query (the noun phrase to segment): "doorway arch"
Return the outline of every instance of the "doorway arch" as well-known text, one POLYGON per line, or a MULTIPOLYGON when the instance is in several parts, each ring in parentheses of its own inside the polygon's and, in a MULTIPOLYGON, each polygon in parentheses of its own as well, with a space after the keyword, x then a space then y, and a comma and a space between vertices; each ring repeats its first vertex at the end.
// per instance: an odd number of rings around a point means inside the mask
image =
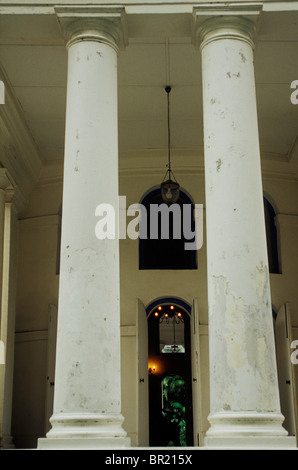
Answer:
POLYGON ((172 296, 152 301, 146 310, 148 325, 148 361, 149 383, 149 446, 193 446, 192 388, 190 324, 191 307, 185 302, 172 296))
POLYGON ((161 297, 156 299, 152 301, 147 305, 146 310, 147 318, 151 312, 158 306, 172 303, 182 308, 187 311, 190 316, 192 308, 190 304, 182 299, 178 297, 172 296, 168 296, 166 297, 161 297))

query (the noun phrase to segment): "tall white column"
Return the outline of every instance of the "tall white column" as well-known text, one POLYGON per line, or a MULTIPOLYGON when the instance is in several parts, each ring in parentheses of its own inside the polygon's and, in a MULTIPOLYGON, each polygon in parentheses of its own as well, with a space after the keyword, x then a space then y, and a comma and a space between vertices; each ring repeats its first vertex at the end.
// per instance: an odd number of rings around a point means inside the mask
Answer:
POLYGON ((16 206, 12 201, 13 194, 9 190, 9 200, 5 205, 5 209, 3 251, 3 269, 2 292, 1 321, 0 338, 5 344, 5 364, 0 367, 0 448, 10 448, 14 447, 11 431, 12 406, 13 386, 14 355, 15 339, 15 311, 16 295, 17 273, 17 257, 18 235, 18 215, 16 206))
POLYGON ((11 190, 16 186, 12 178, 7 169, 3 168, 0 168, 0 300, 2 296, 2 289, 3 267, 3 262, 4 240, 4 235, 5 213, 5 209, 6 193, 8 189, 11 190))
POLYGON ((282 437, 287 434, 282 425, 283 419, 280 410, 272 316, 265 230, 256 103, 253 58, 253 44, 254 26, 252 22, 243 17, 220 16, 207 19, 198 29, 202 58, 206 210, 209 323, 211 409, 209 419, 211 426, 207 433, 206 446, 271 445, 273 439, 283 446, 286 441, 282 437))
POLYGON ((5 350, 4 364, 0 364, 0 448, 9 448, 13 447, 11 432, 12 395, 13 377, 14 343, 15 309, 16 265, 16 248, 17 242, 15 237, 17 230, 17 215, 12 203, 5 204, 7 198, 10 199, 13 195, 15 184, 6 168, 1 168, 0 171, 0 303, 1 307, 0 318, 0 338, 5 350))
POLYGON ((53 416, 50 420, 52 427, 46 438, 39 441, 39 448, 73 448, 78 449, 108 447, 123 447, 130 444, 122 425, 121 404, 119 268, 119 244, 117 238, 100 240, 95 237, 95 209, 99 203, 109 203, 117 210, 118 200, 117 53, 121 36, 121 14, 109 15, 100 12, 88 18, 81 16, 67 26, 68 71, 62 229, 56 368, 53 416))

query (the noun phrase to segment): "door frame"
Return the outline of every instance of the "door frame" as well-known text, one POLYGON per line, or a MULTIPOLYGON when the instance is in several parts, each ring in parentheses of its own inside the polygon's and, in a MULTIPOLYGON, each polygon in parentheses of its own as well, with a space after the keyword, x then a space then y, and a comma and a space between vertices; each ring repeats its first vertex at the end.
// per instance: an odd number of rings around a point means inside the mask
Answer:
POLYGON ((139 447, 149 447, 149 388, 148 365, 148 326, 146 310, 143 303, 139 298, 136 301, 137 316, 136 321, 136 343, 137 365, 137 409, 138 413, 137 420, 137 443, 139 447))
POLYGON ((295 375, 294 366, 291 361, 291 345, 293 340, 290 307, 290 303, 284 303, 279 309, 274 323, 276 356, 280 399, 281 410, 285 419, 284 424, 286 429, 289 433, 289 435, 295 435, 297 441, 297 419, 296 398, 295 375))
POLYGON ((193 441, 195 447, 200 446, 203 441, 203 432, 202 403, 202 383, 201 364, 200 341, 200 334, 199 309, 198 299, 194 298, 193 300, 190 318, 190 324, 191 330, 190 334, 191 344, 191 361, 192 383, 192 398, 193 420, 193 441))
POLYGON ((136 334, 137 338, 138 376, 138 418, 137 422, 138 446, 149 446, 149 391, 148 368, 148 315, 159 305, 172 303, 181 307, 189 314, 190 320, 191 362, 192 412, 193 446, 196 447, 203 444, 202 443, 202 399, 200 340, 199 304, 197 298, 194 298, 191 305, 179 297, 170 296, 158 297, 145 306, 141 300, 137 298, 137 330, 136 334), (147 320, 144 322, 144 316, 147 320), (147 353, 143 350, 146 348, 147 353), (143 404, 147 403, 148 407, 143 404))
POLYGON ((47 362, 46 385, 45 412, 44 432, 45 436, 51 427, 50 424, 50 419, 53 413, 54 392, 55 376, 56 350, 57 325, 58 317, 58 311, 56 305, 50 304, 48 308, 48 335, 47 342, 48 340, 47 353, 47 362))

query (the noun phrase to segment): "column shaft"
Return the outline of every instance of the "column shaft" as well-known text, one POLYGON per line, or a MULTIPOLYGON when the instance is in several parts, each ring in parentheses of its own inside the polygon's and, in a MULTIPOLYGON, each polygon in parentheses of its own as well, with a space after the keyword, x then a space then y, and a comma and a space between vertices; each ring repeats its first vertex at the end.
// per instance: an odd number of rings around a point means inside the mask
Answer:
POLYGON ((14 345, 14 328, 15 312, 14 308, 15 296, 15 287, 16 279, 11 279, 10 274, 14 271, 16 260, 14 253, 10 251, 12 243, 14 251, 16 248, 16 242, 11 231, 17 230, 15 226, 11 227, 11 220, 13 217, 10 203, 5 209, 5 204, 7 191, 12 192, 15 184, 7 170, 1 167, 0 172, 0 303, 1 307, 0 318, 0 339, 4 345, 4 364, 0 364, 0 448, 7 448, 12 447, 11 426, 12 393, 13 371, 14 345), (10 265, 14 262, 14 266, 10 265), (8 295, 10 298, 8 303, 8 295))
POLYGON ((0 367, 0 430, 0 448, 10 448, 14 447, 11 432, 12 402, 13 390, 14 352, 15 344, 15 311, 16 295, 17 273, 17 256, 18 234, 18 214, 15 205, 11 202, 5 204, 4 244, 3 263, 2 299, 1 318, 1 332, 0 339, 5 343, 5 362, 4 366, 0 367))
POLYGON ((210 378, 211 410, 209 418, 211 426, 206 436, 217 438, 247 436, 282 436, 286 434, 282 426, 283 417, 280 412, 267 256, 259 146, 253 60, 252 24, 244 18, 211 18, 201 27, 201 41, 203 85, 205 167, 209 322, 210 352, 210 378))
POLYGON ((48 442, 40 441, 40 448, 50 446, 84 448, 108 446, 122 447, 129 444, 122 426, 121 403, 120 345, 119 244, 117 239, 98 240, 95 235, 95 209, 99 203, 111 203, 117 214, 118 200, 118 147, 117 76, 117 44, 92 23, 92 28, 77 31, 68 43, 68 73, 62 229, 60 278, 54 407, 54 413, 51 419, 52 428, 48 434, 48 442))

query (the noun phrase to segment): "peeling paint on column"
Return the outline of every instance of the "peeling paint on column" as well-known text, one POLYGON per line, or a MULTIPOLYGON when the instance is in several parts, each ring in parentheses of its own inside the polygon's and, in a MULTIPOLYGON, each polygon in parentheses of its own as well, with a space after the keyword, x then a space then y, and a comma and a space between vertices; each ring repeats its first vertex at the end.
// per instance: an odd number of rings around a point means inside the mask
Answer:
POLYGON ((246 363, 245 352, 243 348, 243 344, 245 340, 245 326, 244 311, 245 309, 243 300, 240 298, 235 298, 231 293, 227 293, 226 300, 226 312, 225 318, 226 332, 225 336, 227 345, 227 363, 231 369, 243 367, 246 363))
POLYGON ((225 339, 226 347, 225 346, 227 364, 231 370, 233 369, 241 367, 245 365, 245 359, 243 349, 243 343, 245 340, 245 334, 244 303, 241 298, 236 298, 230 291, 228 282, 224 276, 213 276, 213 280, 216 294, 216 306, 220 306, 222 314, 221 336, 225 339))
POLYGON ((216 398, 217 407, 227 410, 240 408, 247 409, 253 404, 255 399, 257 403, 262 404, 263 409, 269 411, 276 408, 278 401, 275 390, 276 378, 274 371, 274 360, 271 356, 271 347, 268 343, 267 337, 270 326, 271 317, 269 318, 266 327, 266 321, 257 322, 260 317, 266 316, 267 307, 268 283, 266 270, 261 262, 254 274, 256 281, 256 304, 248 305, 244 299, 232 292, 230 285, 225 276, 212 276, 215 303, 212 309, 213 315, 209 318, 213 322, 216 318, 217 324, 213 326, 216 337, 214 338, 217 348, 212 353, 217 355, 214 362, 216 371, 216 381, 219 387, 220 393, 216 398), (248 384, 244 394, 239 393, 244 383, 248 384))
POLYGON ((235 73, 227 72, 227 74, 226 74, 228 78, 233 78, 231 77, 239 78, 240 76, 240 72, 235 73))
POLYGON ((240 50, 239 54, 241 58, 241 62, 245 63, 247 59, 246 58, 243 52, 241 51, 240 50))
POLYGON ((251 436, 258 434, 266 435, 268 424, 269 434, 284 435, 279 403, 269 281, 266 254, 266 240, 264 226, 258 128, 253 62, 252 28, 250 23, 239 19, 231 19, 230 25, 237 34, 231 38, 228 27, 225 34, 220 19, 214 17, 206 21, 201 33, 204 117, 205 158, 206 216, 208 239, 207 250, 210 372, 210 414, 208 418, 211 425, 206 437, 228 437, 245 433, 251 436))
POLYGON ((256 267, 255 276, 256 283, 257 293, 260 297, 264 297, 264 293, 266 295, 265 289, 268 284, 267 279, 269 274, 268 272, 268 268, 264 267, 262 261, 259 266, 256 267))
POLYGON ((80 151, 78 149, 76 152, 76 156, 75 160, 76 158, 76 163, 74 169, 75 172, 78 172, 79 171, 78 162, 79 155, 80 151))
POLYGON ((262 376, 265 377, 266 377, 266 373, 265 356, 267 348, 265 339, 263 336, 262 338, 258 338, 257 351, 259 359, 260 357, 259 366, 259 370, 262 376))

